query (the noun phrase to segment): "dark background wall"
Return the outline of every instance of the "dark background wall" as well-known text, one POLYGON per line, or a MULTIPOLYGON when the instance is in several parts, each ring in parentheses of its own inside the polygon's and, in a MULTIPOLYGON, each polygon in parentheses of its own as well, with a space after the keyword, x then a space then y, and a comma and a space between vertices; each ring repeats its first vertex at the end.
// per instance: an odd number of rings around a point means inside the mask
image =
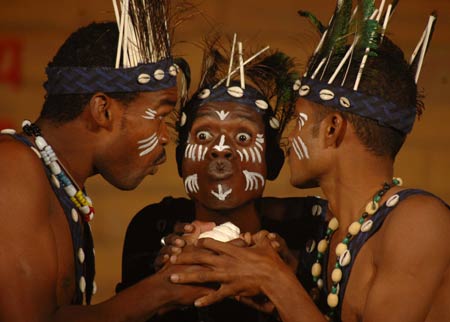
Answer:
MULTIPOLYGON (((45 78, 44 67, 68 35, 78 27, 93 22, 113 19, 112 3, 106 0, 88 1, 25 0, 13 1, 0 0, 0 127, 19 126, 23 118, 35 119, 40 111, 44 94, 42 84, 45 78)), ((419 85, 425 96, 426 111, 415 127, 398 157, 396 165, 396 175, 403 178, 406 185, 419 187, 430 190, 450 202, 450 189, 448 181, 450 177, 450 150, 448 125, 450 118, 449 98, 450 56, 450 0, 402 0, 389 26, 389 35, 404 49, 407 58, 411 55, 425 27, 428 14, 434 9, 438 10, 439 20, 430 51, 426 59, 419 85)), ((194 85, 198 79, 197 71, 201 60, 201 52, 196 45, 211 28, 211 24, 230 34, 237 31, 240 38, 257 49, 268 44, 298 58, 300 63, 304 63, 307 55, 313 50, 319 38, 311 26, 295 13, 300 9, 311 10, 326 24, 334 8, 335 2, 330 0, 301 1, 244 0, 210 1, 205 0, 198 5, 203 14, 184 24, 177 31, 175 53, 183 56, 190 62, 194 75, 194 85)), ((146 204, 156 202, 166 195, 185 196, 182 182, 175 173, 173 145, 168 148, 168 161, 160 170, 156 177, 148 177, 137 190, 132 192, 123 192, 111 187, 100 178, 89 179, 87 187, 98 214, 92 224, 96 245, 98 294, 94 297, 95 303, 113 295, 115 283, 119 280, 122 243, 126 227, 132 216, 146 204)), ((266 195, 285 196, 320 195, 320 190, 296 190, 289 185, 289 172, 285 166, 278 180, 267 185, 266 195)))

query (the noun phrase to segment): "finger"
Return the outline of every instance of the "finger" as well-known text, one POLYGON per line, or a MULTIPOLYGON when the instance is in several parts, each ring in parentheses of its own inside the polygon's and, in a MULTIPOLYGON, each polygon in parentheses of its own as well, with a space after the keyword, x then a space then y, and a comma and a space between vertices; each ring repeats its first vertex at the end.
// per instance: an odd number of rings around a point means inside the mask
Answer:
POLYGON ((233 240, 232 240, 227 243, 229 243, 237 247, 244 247, 248 246, 246 242, 242 239, 238 238, 233 240))
POLYGON ((208 306, 215 303, 222 301, 224 299, 229 297, 233 295, 233 292, 232 292, 224 287, 221 287, 218 291, 210 293, 207 295, 198 299, 193 303, 197 307, 201 307, 208 306))
POLYGON ((186 241, 181 237, 179 235, 172 233, 174 234, 170 234, 164 237, 163 238, 164 244, 167 246, 175 246, 181 248, 185 246, 186 245, 186 241))
POLYGON ((270 232, 266 230, 261 230, 252 236, 252 242, 256 244, 260 243, 265 241, 268 234, 269 236, 270 232))
POLYGON ((209 222, 196 220, 191 223, 199 233, 201 233, 212 230, 216 225, 214 222, 209 222))
POLYGON ((212 266, 216 266, 222 263, 220 256, 211 252, 196 248, 192 248, 192 250, 184 252, 179 254, 175 254, 170 257, 170 262, 173 264, 177 264, 194 265, 196 264, 212 266))
POLYGON ((174 226, 174 233, 179 234, 177 235, 182 235, 186 233, 190 233, 194 228, 194 226, 189 223, 185 222, 177 222, 174 226))
POLYGON ((155 260, 153 266, 154 264, 154 267, 155 271, 159 271, 164 264, 168 262, 170 257, 168 254, 163 254, 165 255, 159 255, 155 260))
POLYGON ((215 240, 211 238, 202 238, 196 242, 196 246, 200 248, 203 248, 211 250, 218 254, 223 254, 232 255, 242 248, 234 246, 233 244, 229 243, 225 243, 218 241, 215 240))
POLYGON ((217 282, 222 283, 227 281, 227 275, 223 273, 206 270, 201 270, 201 271, 181 273, 175 273, 170 275, 170 281, 175 284, 184 284, 197 283, 201 284, 211 282, 217 282))
POLYGON ((248 246, 250 246, 252 243, 252 234, 249 232, 247 232, 243 234, 243 239, 247 245, 248 246))

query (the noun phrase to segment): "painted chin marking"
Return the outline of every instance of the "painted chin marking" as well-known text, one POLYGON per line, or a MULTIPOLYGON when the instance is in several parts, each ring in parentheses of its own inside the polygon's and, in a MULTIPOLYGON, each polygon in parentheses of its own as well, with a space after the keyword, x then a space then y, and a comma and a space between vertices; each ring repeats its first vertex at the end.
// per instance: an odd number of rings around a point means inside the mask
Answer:
POLYGON ((246 179, 246 184, 245 191, 254 190, 258 190, 259 188, 259 184, 258 179, 260 179, 261 183, 261 187, 263 187, 265 183, 265 179, 264 178, 260 173, 252 172, 243 169, 243 173, 246 179))
POLYGON ((218 184, 217 187, 217 192, 213 190, 211 190, 212 195, 218 199, 218 200, 223 201, 226 199, 229 194, 231 194, 232 190, 233 189, 229 189, 225 191, 224 192, 223 186, 220 184, 218 184))
POLYGON ((198 180, 198 175, 196 174, 194 174, 187 177, 186 178, 184 183, 186 192, 189 194, 193 193, 197 193, 199 191, 198 180))
POLYGON ((154 150, 158 144, 159 140, 156 133, 153 133, 149 138, 139 141, 138 142, 139 146, 138 149, 141 150, 146 149, 138 154, 140 157, 144 156, 148 154, 154 150))

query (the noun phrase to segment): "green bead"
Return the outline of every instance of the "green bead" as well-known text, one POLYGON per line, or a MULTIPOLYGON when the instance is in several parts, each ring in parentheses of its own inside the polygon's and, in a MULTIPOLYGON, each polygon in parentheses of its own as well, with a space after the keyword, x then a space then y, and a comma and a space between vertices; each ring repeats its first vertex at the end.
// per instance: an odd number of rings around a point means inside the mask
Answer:
POLYGON ((318 259, 322 259, 324 254, 319 252, 318 251, 317 258, 318 259))
POLYGON ((337 292, 337 287, 336 286, 332 286, 331 293, 336 294, 337 292))
POLYGON ((381 200, 381 196, 380 195, 376 195, 373 200, 376 202, 379 202, 381 200))
POLYGON ((328 228, 326 232, 326 235, 329 235, 333 233, 333 230, 329 228, 328 228))
POLYGON ((336 262, 335 267, 336 268, 340 268, 340 266, 339 262, 336 262))
POLYGON ((313 277, 313 281, 316 282, 318 281, 319 277, 313 277))
POLYGON ((398 185, 399 184, 399 180, 395 179, 392 180, 393 184, 398 185))
POLYGON ((345 239, 341 242, 344 244, 348 245, 349 241, 350 241, 350 239, 346 237, 347 238, 343 238, 345 239))
POLYGON ((365 219, 366 218, 362 217, 359 219, 359 223, 362 224, 364 223, 365 219))

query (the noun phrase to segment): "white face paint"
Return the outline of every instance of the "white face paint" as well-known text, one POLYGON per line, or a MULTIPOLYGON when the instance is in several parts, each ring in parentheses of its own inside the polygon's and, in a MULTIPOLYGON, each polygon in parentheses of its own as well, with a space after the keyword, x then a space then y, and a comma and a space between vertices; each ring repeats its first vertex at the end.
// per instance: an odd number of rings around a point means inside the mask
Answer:
POLYGON ((257 138, 256 138, 254 146, 248 148, 244 148, 236 150, 236 151, 240 157, 241 162, 245 162, 262 163, 262 156, 263 148, 262 144, 264 143, 264 135, 262 134, 257 134, 257 138))
POLYGON ((246 184, 245 191, 254 190, 258 190, 259 186, 258 178, 259 179, 261 180, 261 187, 263 187, 265 183, 265 181, 264 176, 259 173, 255 172, 251 172, 243 169, 243 173, 246 179, 246 184))
POLYGON ((226 145, 225 144, 225 135, 222 134, 220 140, 219 144, 214 146, 213 149, 214 150, 216 150, 220 152, 226 149, 230 149, 230 146, 226 145))
MULTIPOLYGON (((304 158, 309 159, 309 154, 308 149, 306 145, 300 136, 296 136, 292 141, 292 146, 299 160, 306 159, 304 158)), ((299 113, 298 120, 299 132, 300 132, 307 121, 308 119, 308 115, 304 113, 299 113)))
POLYGON ((184 157, 186 159, 190 159, 195 162, 196 161, 203 161, 205 158, 206 154, 208 150, 208 147, 203 145, 197 144, 193 144, 189 143, 190 141, 190 135, 189 135, 187 147, 186 146, 184 157))
POLYGON ((184 183, 186 192, 189 194, 192 193, 197 193, 199 190, 198 182, 198 178, 197 174, 194 174, 187 177, 186 178, 184 183))
POLYGON ((221 184, 218 184, 217 187, 218 191, 216 192, 212 190, 211 191, 212 195, 213 195, 219 200, 223 202, 230 193, 231 195, 232 189, 226 190, 228 191, 223 191, 223 188, 221 184))
POLYGON ((217 115, 218 115, 220 120, 222 120, 222 121, 226 119, 230 112, 228 112, 230 111, 226 112, 222 110, 219 112, 220 111, 215 111, 217 115))
POLYGON ((139 146, 138 149, 141 150, 146 149, 138 154, 141 157, 146 155, 153 151, 156 147, 158 145, 159 139, 156 133, 154 133, 148 138, 137 142, 139 146))
POLYGON ((144 118, 150 120, 154 120, 156 117, 157 112, 154 110, 150 108, 147 108, 146 112, 145 110, 145 115, 141 116, 144 118))

